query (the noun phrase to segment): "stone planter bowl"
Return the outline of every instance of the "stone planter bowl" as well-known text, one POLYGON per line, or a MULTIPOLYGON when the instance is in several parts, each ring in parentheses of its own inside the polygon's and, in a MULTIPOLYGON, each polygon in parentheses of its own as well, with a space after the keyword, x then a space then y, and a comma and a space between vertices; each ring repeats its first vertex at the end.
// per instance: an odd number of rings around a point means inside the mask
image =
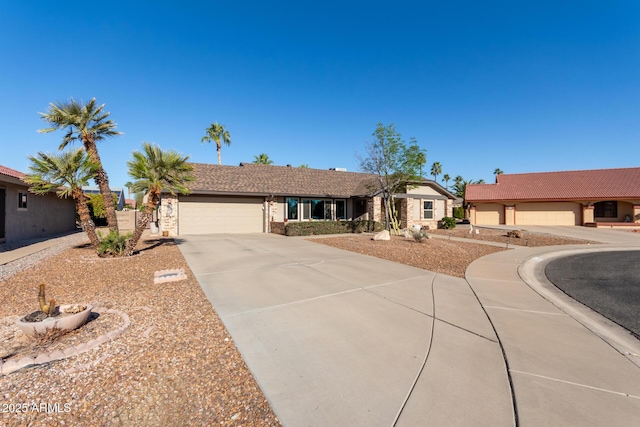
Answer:
POLYGON ((45 318, 45 320, 37 322, 27 322, 22 320, 24 316, 20 318, 16 321, 18 327, 28 336, 33 336, 46 333, 48 329, 56 328, 57 329, 71 331, 85 324, 91 311, 93 306, 89 304, 70 304, 59 306, 60 313, 63 314, 71 308, 79 305, 86 306, 85 310, 71 315, 45 318))

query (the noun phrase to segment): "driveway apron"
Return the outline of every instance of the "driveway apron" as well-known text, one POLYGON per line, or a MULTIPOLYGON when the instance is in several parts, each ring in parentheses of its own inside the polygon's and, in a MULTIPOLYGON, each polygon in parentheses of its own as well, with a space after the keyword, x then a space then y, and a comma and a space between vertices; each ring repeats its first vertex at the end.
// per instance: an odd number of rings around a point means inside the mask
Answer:
POLYGON ((288 426, 319 426, 514 425, 514 416, 510 388, 502 353, 493 329, 475 295, 465 280, 341 250, 295 238, 258 234, 248 235, 181 236, 180 249, 208 298, 223 321, 247 364, 283 425, 288 426))

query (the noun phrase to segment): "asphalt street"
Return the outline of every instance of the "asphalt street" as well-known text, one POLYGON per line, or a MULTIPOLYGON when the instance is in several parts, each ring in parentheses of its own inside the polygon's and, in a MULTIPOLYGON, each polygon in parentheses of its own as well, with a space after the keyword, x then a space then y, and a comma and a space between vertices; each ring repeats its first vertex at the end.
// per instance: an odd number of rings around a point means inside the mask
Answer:
POLYGON ((612 251, 575 255, 561 258, 551 262, 546 266, 545 273, 548 279, 557 287, 573 298, 627 329, 640 339, 640 251, 612 251))

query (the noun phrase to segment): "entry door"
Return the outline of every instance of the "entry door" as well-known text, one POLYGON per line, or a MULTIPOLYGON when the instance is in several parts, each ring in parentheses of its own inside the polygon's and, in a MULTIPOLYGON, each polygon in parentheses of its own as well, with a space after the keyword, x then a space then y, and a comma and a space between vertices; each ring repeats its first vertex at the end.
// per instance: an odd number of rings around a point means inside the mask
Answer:
POLYGON ((6 207, 6 190, 4 189, 0 189, 0 240, 4 240, 5 238, 5 219, 6 211, 5 213, 6 207))

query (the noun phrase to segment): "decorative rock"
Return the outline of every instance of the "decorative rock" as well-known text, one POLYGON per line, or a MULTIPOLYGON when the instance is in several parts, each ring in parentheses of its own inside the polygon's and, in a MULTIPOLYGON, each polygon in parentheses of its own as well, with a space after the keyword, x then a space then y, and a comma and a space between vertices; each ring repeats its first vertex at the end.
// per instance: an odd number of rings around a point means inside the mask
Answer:
POLYGON ((52 361, 54 360, 58 360, 63 359, 67 356, 62 352, 63 351, 57 350, 53 352, 49 355, 49 356, 52 361))
POLYGON ((67 357, 77 354, 77 348, 72 346, 63 350, 64 355, 67 357))
POLYGON ((29 357, 22 357, 17 363, 17 364, 19 367, 19 368, 34 364, 34 359, 29 357))
POLYGON ((98 345, 99 345, 103 343, 108 341, 108 339, 105 335, 101 335, 95 340, 97 344, 98 345))
POLYGON ((41 364, 46 363, 51 361, 50 357, 45 353, 41 353, 35 358, 34 363, 37 364, 41 364))
POLYGON ((514 238, 522 238, 523 236, 523 235, 522 231, 518 230, 512 230, 507 232, 507 237, 514 238))
POLYGON ((375 235, 373 238, 374 241, 389 241, 390 239, 390 234, 388 230, 383 230, 375 235))

